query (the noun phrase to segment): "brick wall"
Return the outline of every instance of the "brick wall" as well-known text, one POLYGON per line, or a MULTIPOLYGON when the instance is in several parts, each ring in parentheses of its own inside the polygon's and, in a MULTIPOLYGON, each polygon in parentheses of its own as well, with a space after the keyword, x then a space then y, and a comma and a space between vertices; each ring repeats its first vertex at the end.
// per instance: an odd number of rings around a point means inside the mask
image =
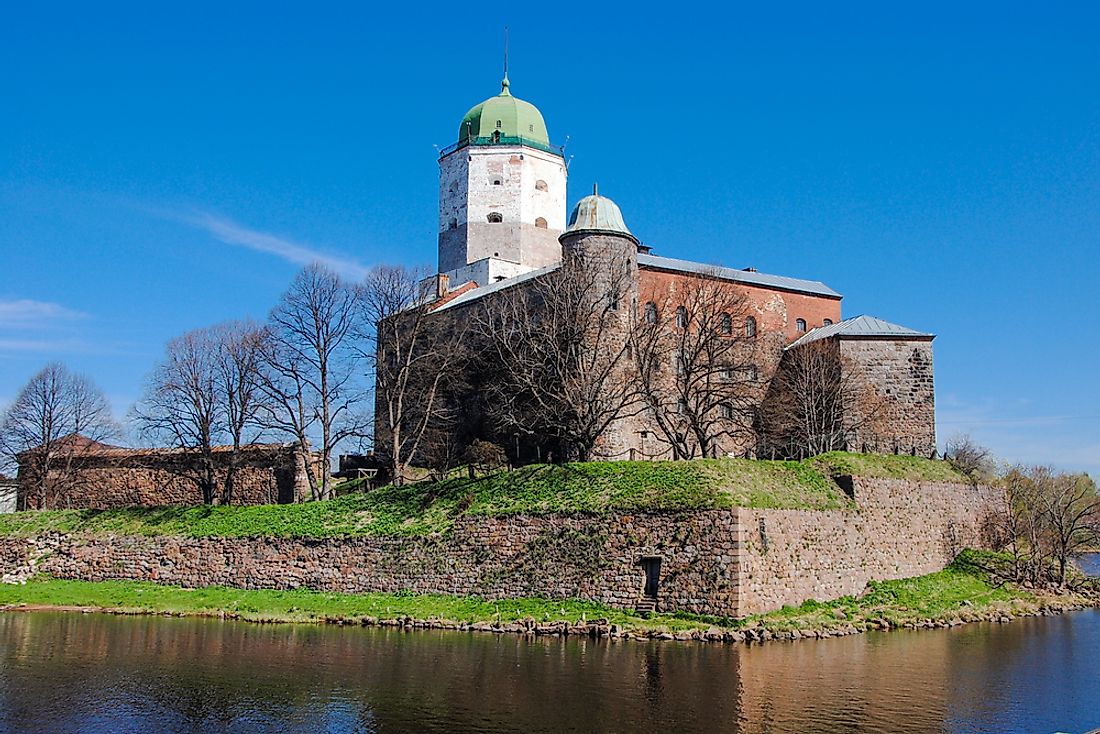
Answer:
POLYGON ((0 574, 17 577, 21 569, 36 561, 35 570, 61 578, 94 580, 135 579, 192 587, 218 585, 246 588, 309 588, 353 593, 408 590, 419 593, 473 594, 496 598, 535 596, 588 599, 624 609, 636 605, 646 580, 641 560, 651 557, 662 559, 658 608, 737 617, 811 599, 827 599, 861 592, 869 580, 911 577, 943 568, 960 548, 980 544, 980 529, 991 492, 966 485, 917 483, 898 480, 856 479, 852 481, 859 511, 731 510, 601 516, 555 515, 460 519, 452 533, 444 537, 331 539, 325 540, 148 537, 74 537, 58 535, 34 539, 0 538, 0 574))

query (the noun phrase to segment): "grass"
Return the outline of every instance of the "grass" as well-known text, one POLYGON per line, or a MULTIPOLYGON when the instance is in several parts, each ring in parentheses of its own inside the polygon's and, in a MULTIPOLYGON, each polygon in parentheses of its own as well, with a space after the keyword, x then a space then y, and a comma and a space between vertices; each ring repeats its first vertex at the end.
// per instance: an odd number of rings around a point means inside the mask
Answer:
POLYGON ((859 630, 871 628, 885 621, 894 627, 929 621, 943 621, 992 612, 1009 614, 1028 613, 1057 597, 1041 596, 1012 586, 991 584, 975 559, 973 551, 965 551, 948 569, 916 578, 870 583, 864 595, 827 602, 809 601, 801 605, 739 620, 687 614, 657 614, 646 617, 589 601, 530 598, 493 601, 475 597, 399 594, 341 594, 305 590, 247 590, 219 587, 189 589, 132 581, 83 582, 38 577, 22 585, 0 585, 0 605, 23 605, 47 607, 89 607, 129 613, 166 613, 186 615, 225 616, 253 621, 298 622, 351 622, 408 617, 418 620, 448 620, 458 623, 496 622, 509 623, 533 618, 536 622, 558 621, 605 620, 637 633, 703 630, 713 627, 736 630, 765 629, 772 632, 825 630, 854 625, 859 630))
POLYGON ((687 511, 738 507, 794 509, 849 509, 854 506, 830 476, 840 474, 959 481, 947 464, 908 456, 869 456, 835 453, 801 462, 736 459, 703 459, 673 462, 599 462, 530 466, 511 471, 500 471, 478 479, 455 477, 438 482, 423 481, 401 487, 387 486, 368 493, 351 492, 328 501, 299 504, 240 507, 137 508, 28 512, 0 515, 0 536, 34 536, 48 531, 91 534, 172 535, 190 537, 296 537, 415 536, 449 532, 458 516, 496 516, 517 514, 687 511))

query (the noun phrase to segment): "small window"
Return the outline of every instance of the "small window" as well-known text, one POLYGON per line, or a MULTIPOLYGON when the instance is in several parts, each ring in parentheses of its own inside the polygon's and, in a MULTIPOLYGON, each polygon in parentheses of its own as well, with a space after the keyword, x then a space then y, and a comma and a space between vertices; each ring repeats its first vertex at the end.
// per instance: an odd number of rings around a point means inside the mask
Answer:
POLYGON ((548 187, 547 183, 543 180, 537 180, 535 184, 535 189, 538 191, 547 191, 548 187))
POLYGON ((746 369, 746 375, 748 380, 753 382, 758 381, 759 377, 759 371, 757 365, 749 365, 746 369))
POLYGON ((673 358, 676 376, 684 376, 686 369, 685 362, 682 356, 678 355, 673 358))
POLYGON ((609 309, 617 311, 619 308, 619 303, 620 301, 618 292, 613 291, 609 292, 607 297, 608 299, 609 309))
POLYGON ((750 316, 745 319, 745 332, 747 337, 751 338, 755 338, 757 334, 757 322, 755 318, 750 316))
POLYGON ((823 324, 824 326, 828 326, 833 325, 834 322, 830 319, 824 319, 823 324))
POLYGON ((535 221, 535 226, 538 228, 546 229, 548 226, 547 220, 545 218, 539 217, 535 221))
POLYGON ((720 414, 722 418, 727 419, 732 419, 734 414, 732 405, 723 402, 720 406, 720 414))
POLYGON ((806 320, 801 318, 796 320, 796 331, 799 333, 805 333, 807 329, 807 324, 806 320))
POLYGON ((682 415, 687 413, 687 404, 686 400, 680 399, 677 403, 677 413, 682 415))
POLYGON ((533 128, 533 124, 529 124, 529 132, 534 132, 533 128))
POLYGON ((644 316, 646 324, 656 324, 658 320, 658 312, 656 304, 652 302, 646 302, 644 309, 644 316))
POLYGON ((501 223, 503 220, 501 213, 493 212, 488 215, 487 219, 489 223, 501 223))
POLYGON ((722 313, 719 319, 719 332, 723 335, 730 335, 732 332, 732 319, 729 313, 722 313))
POLYGON ((678 306, 676 312, 676 325, 680 328, 686 328, 688 323, 688 318, 686 308, 682 306, 678 306))
POLYGON ((719 380, 724 381, 730 381, 732 378, 732 370, 728 367, 721 367, 718 372, 719 380))
POLYGON ((502 122, 501 120, 497 120, 495 126, 498 131, 502 128, 502 122))
POLYGON ((502 184, 502 180, 498 178, 494 178, 492 181, 492 185, 497 186, 503 185, 502 184))

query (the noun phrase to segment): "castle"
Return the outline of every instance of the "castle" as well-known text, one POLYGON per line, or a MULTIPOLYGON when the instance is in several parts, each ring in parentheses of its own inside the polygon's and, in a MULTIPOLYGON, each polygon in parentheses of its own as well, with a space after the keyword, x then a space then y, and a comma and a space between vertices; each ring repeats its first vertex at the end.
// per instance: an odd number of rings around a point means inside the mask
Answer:
MULTIPOLYGON (((617 384, 637 385, 635 400, 603 425, 588 458, 625 459, 733 455, 767 457, 800 456, 835 449, 930 456, 936 452, 932 336, 870 316, 842 317, 842 296, 825 283, 659 256, 628 228, 618 205, 596 191, 580 200, 566 219, 568 166, 561 149, 552 145, 543 116, 535 106, 513 96, 506 73, 499 94, 469 109, 459 125, 458 141, 440 153, 438 273, 422 285, 432 317, 466 329, 500 301, 523 302, 525 310, 542 310, 564 290, 563 281, 583 269, 591 301, 604 303, 596 328, 608 344, 587 342, 591 353, 614 351, 602 365, 617 384)), ((494 438, 521 462, 563 453, 562 438, 534 428, 530 416, 503 428, 487 419, 497 378, 479 381, 494 360, 489 356, 449 399, 478 416, 448 430, 470 437, 494 438)), ((536 343, 543 326, 537 313, 530 323, 508 327, 529 346, 536 343)))

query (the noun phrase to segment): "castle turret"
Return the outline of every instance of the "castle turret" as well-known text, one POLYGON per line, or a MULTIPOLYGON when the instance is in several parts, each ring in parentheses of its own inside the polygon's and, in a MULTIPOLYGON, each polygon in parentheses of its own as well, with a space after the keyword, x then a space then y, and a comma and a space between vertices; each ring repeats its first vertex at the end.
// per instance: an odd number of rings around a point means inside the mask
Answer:
POLYGON ((470 109, 461 122, 458 142, 444 150, 440 158, 439 272, 447 275, 454 286, 472 279, 482 285, 560 261, 561 253, 558 237, 565 228, 566 185, 567 173, 561 150, 551 145, 543 117, 536 106, 512 96, 506 75, 499 94, 470 109))

